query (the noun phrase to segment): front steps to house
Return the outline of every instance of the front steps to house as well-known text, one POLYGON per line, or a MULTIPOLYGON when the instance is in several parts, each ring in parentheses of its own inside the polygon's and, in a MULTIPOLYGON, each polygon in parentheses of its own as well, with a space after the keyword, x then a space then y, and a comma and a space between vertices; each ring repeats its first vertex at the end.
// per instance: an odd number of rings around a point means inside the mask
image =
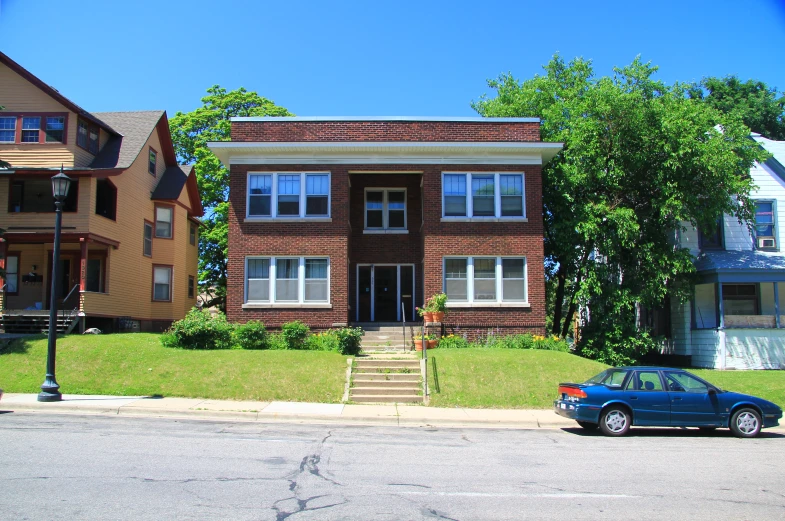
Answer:
POLYGON ((419 324, 413 323, 408 323, 404 326, 402 323, 354 323, 353 326, 363 328, 364 334, 361 343, 362 350, 367 353, 376 352, 407 352, 413 349, 413 335, 420 332, 419 324))
POLYGON ((355 358, 352 365, 351 380, 348 397, 350 401, 357 403, 422 403, 422 382, 420 361, 414 353, 401 353, 393 354, 375 353, 355 358))
MULTIPOLYGON (((0 332, 11 334, 33 334, 48 333, 49 327, 49 312, 31 312, 5 312, 0 315, 0 332)), ((57 313, 57 334, 68 334, 75 328, 81 317, 77 315, 57 313)))

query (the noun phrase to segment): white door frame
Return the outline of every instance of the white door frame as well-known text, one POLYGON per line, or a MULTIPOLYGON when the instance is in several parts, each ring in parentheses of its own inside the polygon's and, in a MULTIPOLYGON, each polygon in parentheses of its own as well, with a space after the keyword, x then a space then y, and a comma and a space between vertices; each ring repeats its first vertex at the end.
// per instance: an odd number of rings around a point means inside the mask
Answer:
POLYGON ((375 266, 396 267, 397 286, 396 291, 396 320, 401 322, 401 307, 400 309, 402 291, 401 290, 401 266, 410 266, 412 269, 412 286, 411 290, 412 302, 411 316, 413 317, 415 308, 414 299, 416 284, 416 275, 415 264, 411 263, 396 264, 392 263, 358 263, 356 266, 355 282, 356 288, 356 300, 355 321, 359 322, 359 298, 360 294, 359 287, 359 271, 360 267, 370 267, 371 271, 371 322, 375 321, 375 274, 374 272, 375 266))

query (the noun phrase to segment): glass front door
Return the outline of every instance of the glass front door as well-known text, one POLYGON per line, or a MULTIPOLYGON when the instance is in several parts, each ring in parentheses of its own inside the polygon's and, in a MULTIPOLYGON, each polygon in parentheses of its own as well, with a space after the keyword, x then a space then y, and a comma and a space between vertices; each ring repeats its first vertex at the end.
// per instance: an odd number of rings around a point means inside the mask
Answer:
POLYGON ((388 322, 405 320, 410 322, 414 320, 414 265, 359 265, 357 269, 357 303, 356 320, 360 322, 376 321, 381 322, 388 322))

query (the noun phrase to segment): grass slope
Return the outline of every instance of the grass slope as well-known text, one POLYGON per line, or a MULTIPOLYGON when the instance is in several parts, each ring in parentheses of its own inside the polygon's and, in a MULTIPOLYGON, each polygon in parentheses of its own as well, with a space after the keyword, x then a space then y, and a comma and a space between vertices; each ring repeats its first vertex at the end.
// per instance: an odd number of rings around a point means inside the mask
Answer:
MULTIPOLYGON (((159 343, 159 335, 138 333, 103 335, 74 335, 58 339, 56 376, 64 394, 151 395, 261 401, 275 400, 335 403, 341 400, 345 383, 346 357, 334 353, 310 351, 245 351, 241 350, 195 351, 165 348, 159 343)), ((45 374, 47 338, 15 340, 0 353, 0 388, 9 393, 38 393, 45 374)))
MULTIPOLYGON (((566 353, 534 350, 475 349, 437 349, 429 353, 429 358, 436 358, 438 376, 441 392, 436 393, 430 360, 428 367, 431 390, 431 405, 437 407, 501 408, 550 408, 557 392, 557 384, 561 382, 581 382, 603 370, 606 365, 566 353)), ((695 374, 724 389, 758 396, 785 407, 785 371, 726 371, 687 369, 695 374)))

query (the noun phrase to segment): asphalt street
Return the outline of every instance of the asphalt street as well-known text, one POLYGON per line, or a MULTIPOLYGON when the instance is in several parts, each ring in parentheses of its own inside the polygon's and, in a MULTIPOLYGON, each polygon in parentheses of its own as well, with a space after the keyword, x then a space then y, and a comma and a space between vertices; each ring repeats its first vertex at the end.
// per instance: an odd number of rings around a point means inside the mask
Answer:
POLYGON ((150 519, 297 520, 359 519, 363 520, 648 519, 785 519, 785 436, 774 431, 752 440, 733 439, 727 431, 706 434, 691 430, 636 430, 629 438, 613 439, 575 429, 541 429, 535 430, 321 425, 94 416, 0 413, 0 520, 150 519))

